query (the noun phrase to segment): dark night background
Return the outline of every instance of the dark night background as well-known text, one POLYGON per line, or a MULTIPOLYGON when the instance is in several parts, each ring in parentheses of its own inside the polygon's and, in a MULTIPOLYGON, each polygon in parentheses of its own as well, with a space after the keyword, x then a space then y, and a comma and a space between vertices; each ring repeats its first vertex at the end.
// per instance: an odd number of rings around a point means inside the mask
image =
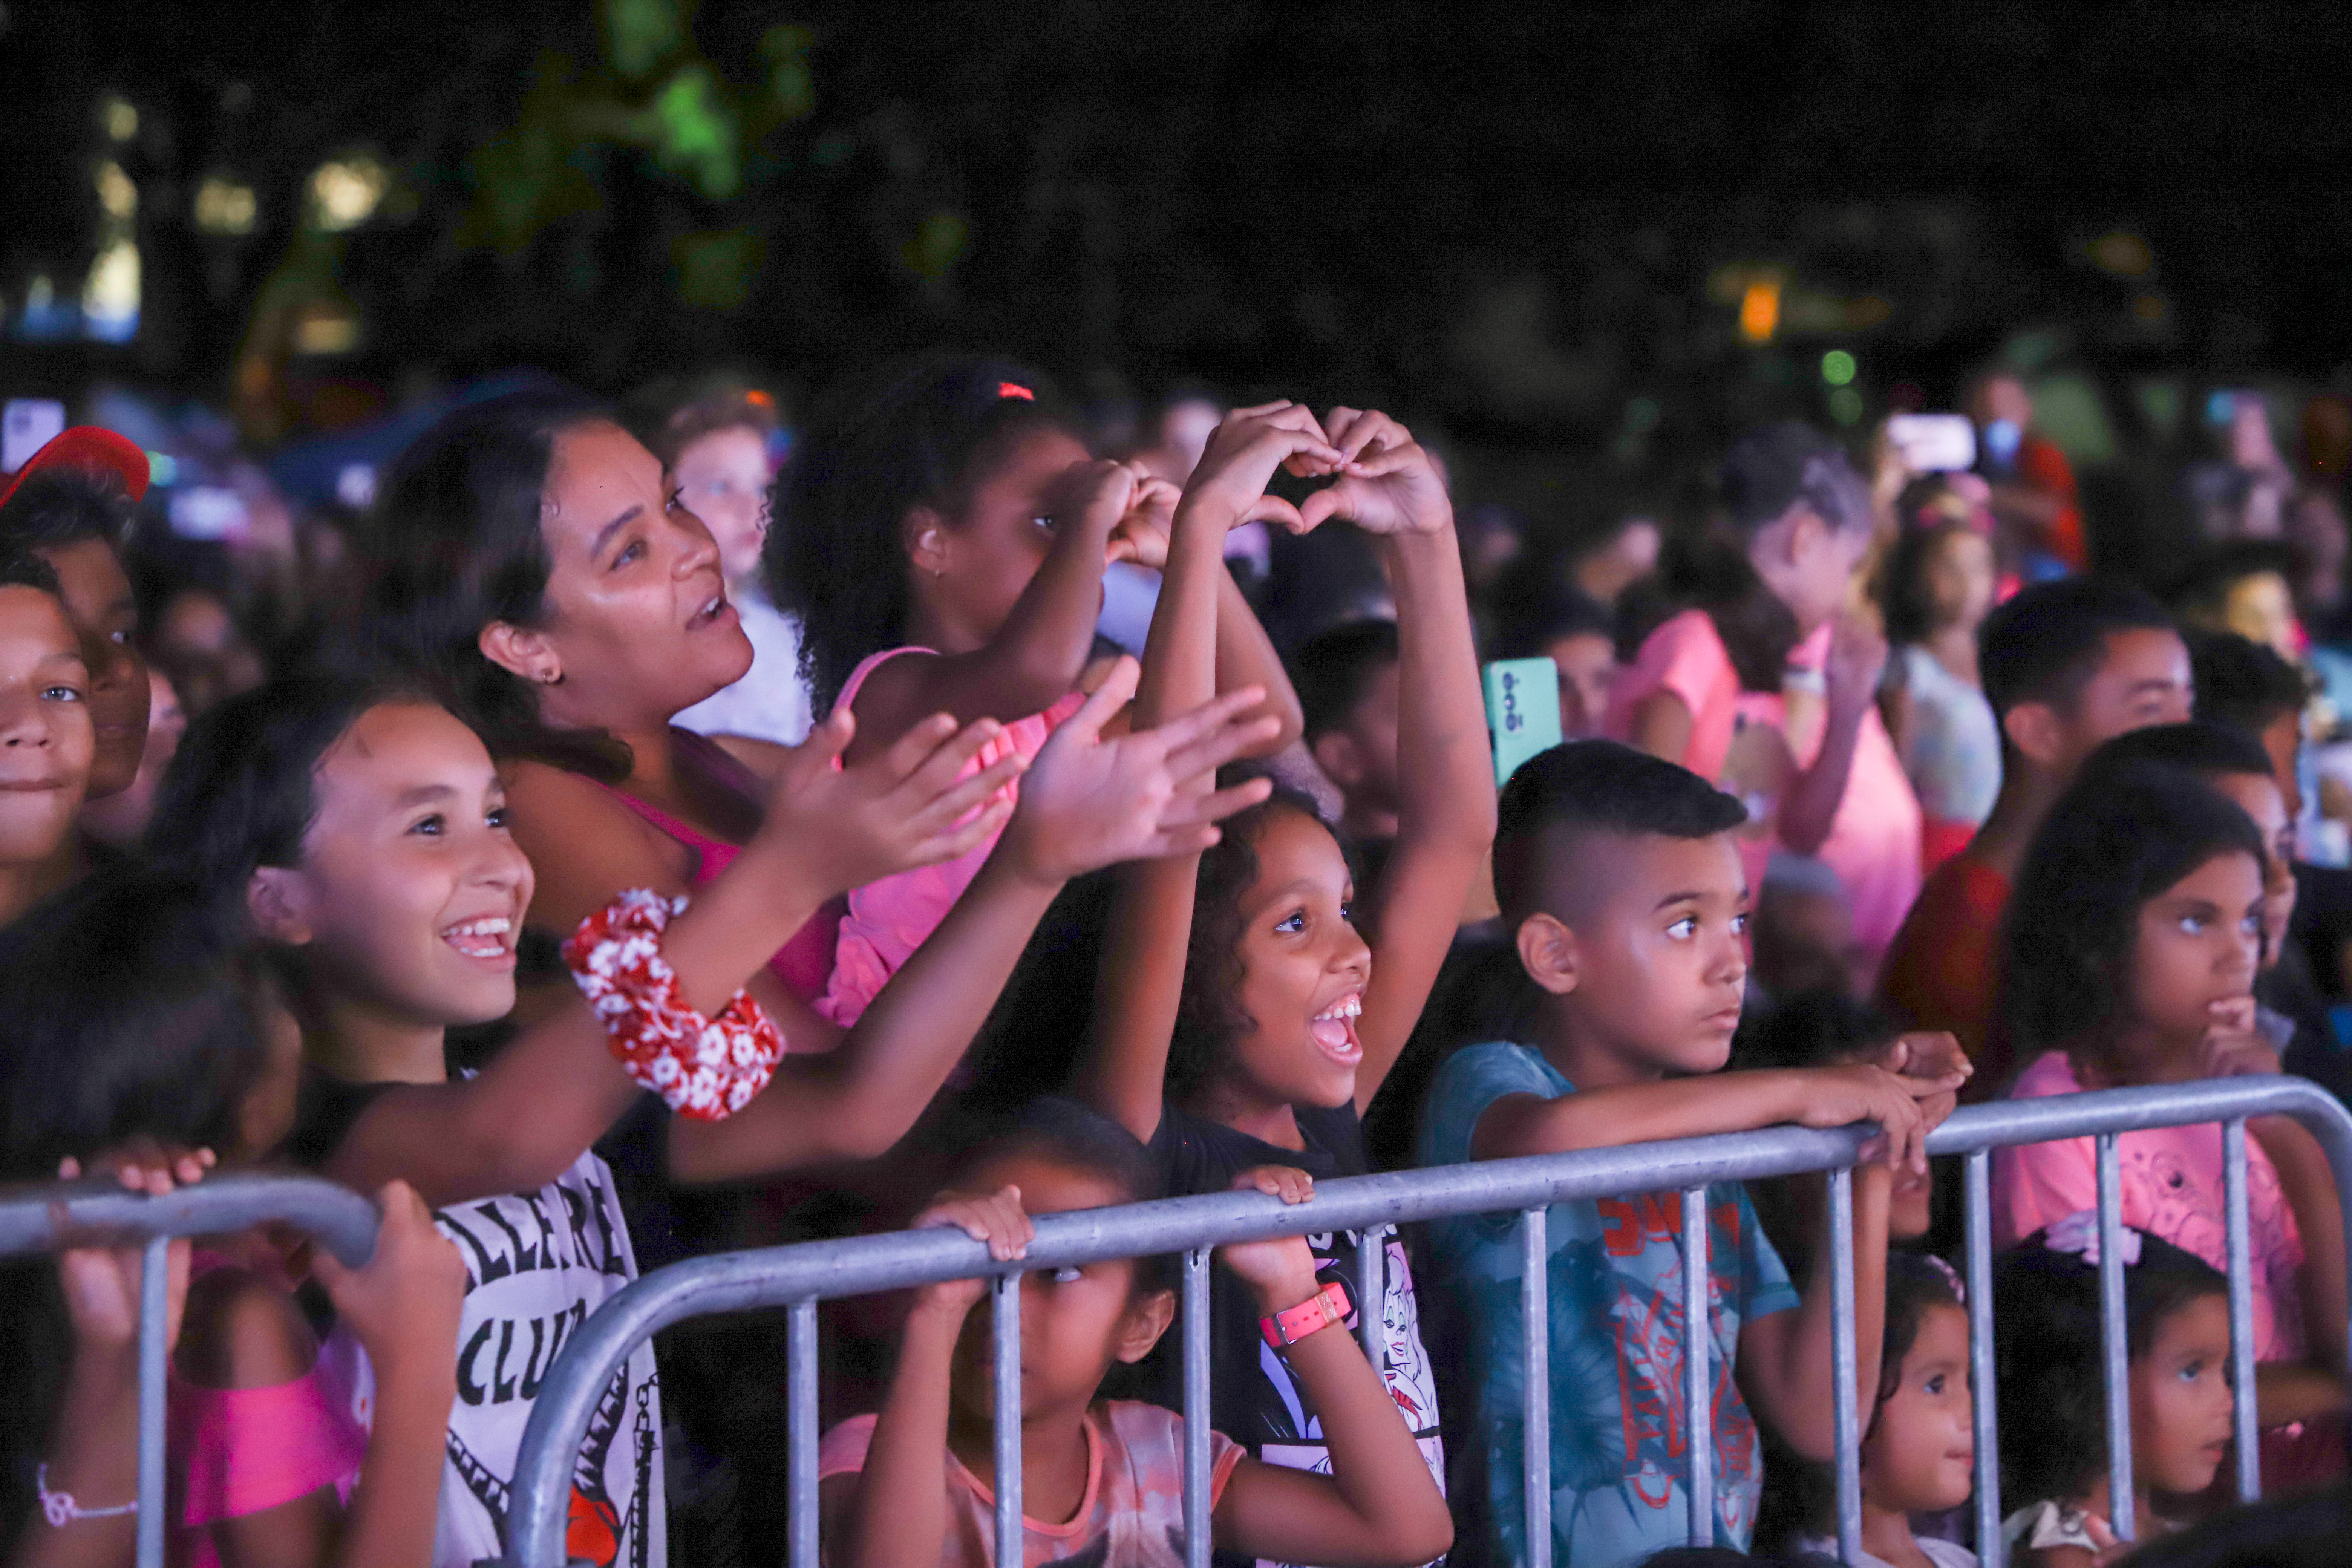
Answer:
POLYGON ((1438 424, 1465 453, 1578 452, 1642 470, 1708 448, 1729 423, 1782 406, 1824 419, 1819 355, 1851 349, 1870 417, 1894 398, 1948 403, 1959 376, 1990 354, 2084 378, 2123 445, 2179 440, 2179 409, 2202 387, 2273 377, 2325 388, 2352 359, 2345 25, 2339 5, 1773 4, 1734 0, 1628 5, 1127 5, 628 0, 210 5, 5 2, 0 298, 16 312, 36 273, 74 288, 94 252, 102 95, 119 93, 140 117, 117 155, 138 186, 143 316, 128 345, 5 343, 17 385, 119 377, 232 404, 257 442, 334 426, 450 377, 527 361, 615 394, 650 378, 726 365, 806 388, 886 351, 945 342, 1001 347, 1038 361, 1111 412, 1181 379, 1381 403, 1438 424), (309 172, 355 148, 382 160, 391 184, 368 222, 337 234, 304 223, 309 172), (1761 267, 1786 279, 1773 341, 1744 343, 1736 325, 1741 279, 1761 267), (250 186, 248 232, 200 232, 193 194, 208 174, 250 186), (307 340, 299 323, 320 309, 356 325, 307 340))

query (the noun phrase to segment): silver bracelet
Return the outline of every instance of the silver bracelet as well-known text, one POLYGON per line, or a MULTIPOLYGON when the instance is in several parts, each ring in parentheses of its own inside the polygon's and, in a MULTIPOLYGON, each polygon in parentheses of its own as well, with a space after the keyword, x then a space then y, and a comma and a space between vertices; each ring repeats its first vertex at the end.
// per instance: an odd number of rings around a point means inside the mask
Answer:
POLYGON ((37 1488, 44 1517, 51 1527, 61 1527, 75 1521, 109 1518, 135 1514, 139 1507, 137 1500, 114 1507, 92 1510, 82 1508, 69 1492, 50 1491, 47 1485, 47 1466, 43 1463, 37 1466, 37 1488))

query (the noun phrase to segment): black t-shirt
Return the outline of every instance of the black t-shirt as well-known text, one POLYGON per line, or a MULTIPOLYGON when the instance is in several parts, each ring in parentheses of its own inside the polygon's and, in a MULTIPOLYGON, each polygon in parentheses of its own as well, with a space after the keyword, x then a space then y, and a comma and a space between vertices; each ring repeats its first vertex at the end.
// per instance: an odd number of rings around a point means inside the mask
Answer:
MULTIPOLYGON (((1256 1303, 1247 1287, 1219 1266, 1211 1270, 1211 1414, 1213 1426, 1261 1460, 1291 1468, 1328 1470, 1328 1450, 1313 1402, 1277 1352, 1264 1341, 1256 1303)), ((1370 1173, 1362 1126, 1351 1103, 1335 1109, 1294 1107, 1305 1148, 1287 1150, 1169 1105, 1150 1145, 1171 1197, 1227 1191, 1240 1173, 1267 1164, 1302 1169, 1318 1181, 1370 1173)), ((1384 1246, 1383 1298, 1379 1303, 1381 1368, 1389 1389, 1443 1488, 1444 1470, 1434 1373, 1420 1334, 1418 1305, 1404 1245, 1392 1234, 1384 1246)), ((1346 1332, 1357 1333, 1356 1232, 1309 1234, 1319 1283, 1339 1282, 1349 1303, 1346 1332)), ((1181 1331, 1171 1331, 1156 1348, 1146 1368, 1155 1401, 1181 1411, 1181 1331)))

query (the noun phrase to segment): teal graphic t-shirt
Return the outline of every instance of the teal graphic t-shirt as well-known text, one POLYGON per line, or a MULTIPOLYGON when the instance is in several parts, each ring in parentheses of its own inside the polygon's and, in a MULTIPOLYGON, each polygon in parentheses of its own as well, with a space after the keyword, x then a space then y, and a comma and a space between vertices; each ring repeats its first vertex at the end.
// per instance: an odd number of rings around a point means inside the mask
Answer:
MULTIPOLYGON (((1547 1218, 1553 1555, 1565 1568, 1616 1568, 1689 1541, 1680 1194, 1666 1192, 1552 1205, 1547 1218)), ((1526 1561, 1523 1465, 1525 1379, 1518 1215, 1500 1213, 1433 1223, 1431 1227, 1444 1284, 1456 1293, 1471 1332, 1495 1530, 1509 1562, 1526 1561)), ((1734 1380, 1738 1334, 1744 1324, 1800 1304, 1781 1261, 1762 1232, 1742 1185, 1732 1182, 1709 1187, 1709 1348, 1716 1487, 1716 1544, 1748 1549, 1762 1483, 1758 1433, 1734 1380)), ((1520 1093, 1555 1100, 1574 1089, 1535 1048, 1494 1041, 1460 1050, 1435 1075, 1423 1115, 1418 1161, 1424 1166, 1468 1162, 1477 1119, 1496 1099, 1520 1093)))

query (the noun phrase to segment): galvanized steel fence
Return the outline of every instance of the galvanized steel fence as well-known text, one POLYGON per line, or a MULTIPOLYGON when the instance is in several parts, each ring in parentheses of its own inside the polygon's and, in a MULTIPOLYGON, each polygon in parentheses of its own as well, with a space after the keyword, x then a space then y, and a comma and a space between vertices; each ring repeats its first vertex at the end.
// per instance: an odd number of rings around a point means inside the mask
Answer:
MULTIPOLYGON (((998 1562, 1021 1562, 1020 1281, 1024 1272, 1127 1257, 1182 1253, 1186 1551, 1194 1568, 1210 1558, 1208 1277, 1212 1249, 1226 1243, 1323 1232, 1355 1231, 1360 1304, 1378 1300, 1384 1233, 1396 1225, 1514 1209, 1520 1214, 1527 1379, 1524 1446, 1527 1561, 1549 1568, 1551 1556, 1546 1207, 1554 1203, 1649 1192, 1682 1193, 1685 1325, 1707 1322, 1707 1185, 1815 1172, 1829 1173, 1839 1555, 1852 1562, 1859 1547, 1860 1505, 1851 1167, 1871 1128, 1785 1128, 1330 1181, 1298 1206, 1256 1193, 1231 1193, 1042 1216, 1026 1258, 1001 1265, 962 1233, 931 1229, 710 1256, 658 1269, 612 1297, 569 1341, 544 1380, 518 1455, 505 1568, 562 1568, 571 1472, 599 1394, 637 1343, 683 1318, 782 1304, 788 1307, 788 1417, 792 1568, 817 1564, 817 1301, 974 1276, 992 1279, 998 1562)), ((2084 1135, 2095 1138, 2110 1488, 2118 1535, 2134 1535, 2117 1134, 2147 1129, 2218 1122, 2224 1128, 2226 1232, 2239 1495, 2259 1497, 2245 1130, 2248 1117, 2292 1116, 2319 1138, 2341 1193, 2352 1194, 2352 1113, 2307 1080, 2263 1077, 2105 1091, 1964 1107, 1928 1137, 1929 1154, 1964 1157, 1966 1280, 1975 1395, 1976 1516, 1980 1561, 2002 1568, 1992 1334, 1990 1151, 2084 1135)), ((0 1256, 85 1245, 145 1244, 141 1334, 139 1565, 158 1568, 163 1561, 166 1294, 163 1259, 168 1238, 282 1221, 304 1231, 354 1267, 373 1252, 377 1211, 356 1193, 312 1179, 228 1175, 156 1199, 98 1180, 0 1193, 0 1256)), ((1714 1488, 1708 1355, 1685 1354, 1690 1538, 1713 1542, 1714 1488)), ((1372 1352, 1377 1313, 1362 1310, 1359 1327, 1372 1352)))
MULTIPOLYGON (((1860 1497, 1851 1169, 1870 1127, 1826 1131, 1787 1128, 1328 1181, 1295 1207, 1258 1193, 1230 1193, 1041 1216, 1026 1258, 1003 1265, 962 1233, 930 1229, 710 1256, 661 1268, 616 1293, 567 1343, 544 1383, 517 1457, 507 1568, 562 1568, 570 1474, 597 1396, 635 1345, 681 1318, 780 1304, 788 1306, 788 1418, 792 1568, 818 1564, 817 1301, 974 1276, 992 1279, 997 1562, 1022 1563, 1019 1282, 1024 1272, 1128 1257, 1182 1253, 1186 1540, 1191 1568, 1204 1568, 1210 1557, 1208 1273, 1212 1248, 1226 1243, 1311 1233, 1357 1232, 1360 1304, 1378 1300, 1380 1234, 1399 1224, 1510 1210, 1520 1211, 1527 1384, 1524 1448, 1528 1563, 1548 1568, 1551 1559, 1546 1209, 1552 1203, 1649 1192, 1682 1192, 1685 1331, 1708 1321, 1706 1187, 1712 1183, 1829 1172, 1839 1555, 1853 1562, 1859 1547, 1860 1497)), ((2262 1076, 1968 1106, 1929 1135, 1928 1153, 1964 1157, 1966 1279, 1975 1400, 1976 1517, 1981 1562, 2002 1568, 1992 1334, 1990 1151, 2087 1135, 2096 1139, 2110 1479, 2117 1534, 2134 1536, 2117 1133, 2219 1121, 2222 1126, 2238 1480, 2242 1499, 2259 1497, 2246 1168, 2246 1118, 2289 1115, 2319 1138, 2341 1193, 2352 1194, 2352 1114, 2324 1090, 2301 1079, 2262 1076)), ((1708 1355, 1685 1354, 1691 1540, 1712 1543, 1715 1510, 1708 1355)), ((1376 1312, 1359 1310, 1368 1341, 1376 1312)))
POLYGON ((313 1178, 225 1174, 161 1197, 131 1194, 109 1177, 0 1190, 0 1257, 82 1247, 142 1246, 139 1359, 139 1477, 136 1542, 138 1568, 163 1568, 164 1558, 168 1291, 164 1253, 176 1237, 229 1233, 273 1221, 291 1225, 353 1268, 363 1265, 373 1252, 379 1215, 373 1203, 345 1187, 313 1178))

